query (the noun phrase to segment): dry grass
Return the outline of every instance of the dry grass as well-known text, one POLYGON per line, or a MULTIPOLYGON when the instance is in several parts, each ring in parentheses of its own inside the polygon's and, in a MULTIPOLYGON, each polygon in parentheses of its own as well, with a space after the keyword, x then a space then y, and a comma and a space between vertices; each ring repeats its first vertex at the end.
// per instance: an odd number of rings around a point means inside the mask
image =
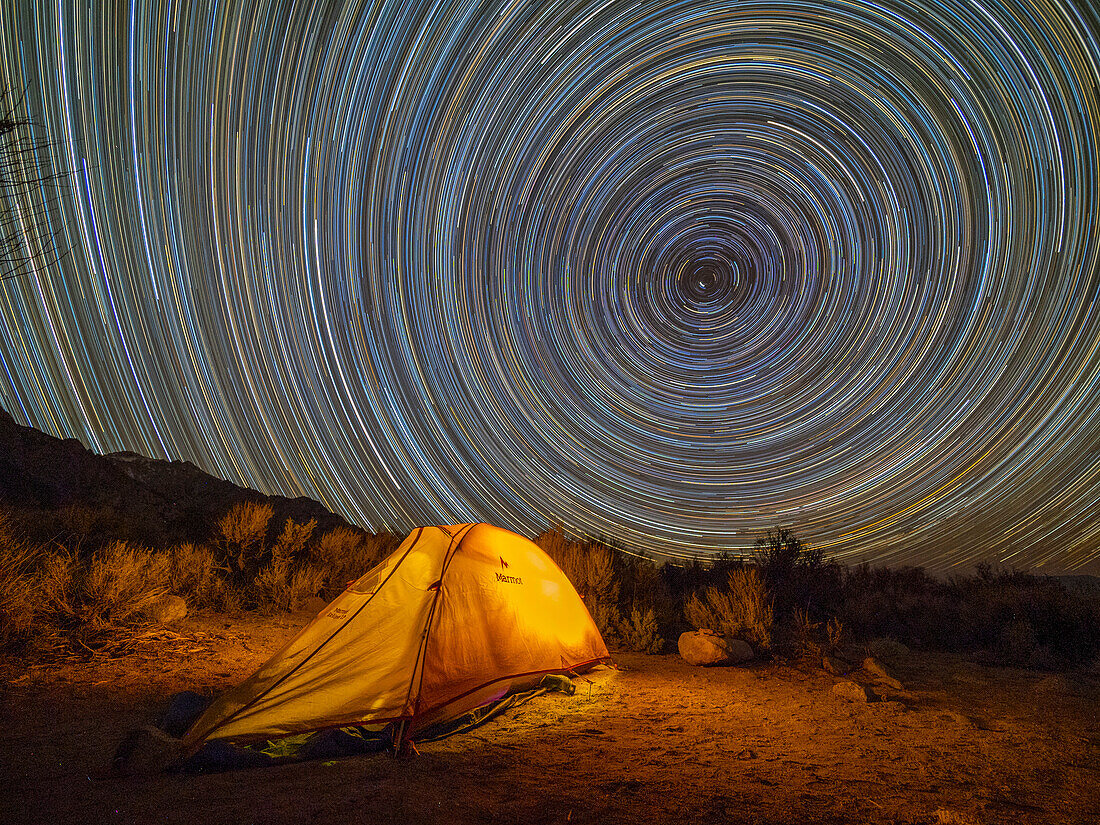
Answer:
POLYGON ((624 649, 633 652, 651 654, 659 654, 663 652, 665 644, 655 612, 652 608, 639 609, 635 606, 631 611, 629 618, 624 618, 621 624, 621 642, 624 649))
POLYGON ((743 639, 758 649, 770 649, 772 641, 773 612, 768 592, 761 577, 755 568, 743 568, 730 571, 726 588, 708 587, 703 592, 702 597, 696 594, 690 595, 684 606, 685 618, 698 629, 709 629, 726 636, 743 639))
POLYGON ((231 507, 218 523, 218 538, 222 549, 234 562, 237 571, 244 572, 257 568, 266 549, 268 526, 273 515, 273 508, 267 502, 239 502, 231 507))
POLYGON ((31 642, 38 630, 39 615, 41 611, 41 599, 33 573, 36 560, 36 550, 25 541, 16 537, 4 516, 0 515, 0 650, 21 650, 31 642))
POLYGON ((191 607, 209 609, 224 612, 240 608, 241 594, 231 584, 226 567, 219 565, 215 552, 209 546, 190 543, 186 543, 169 548, 168 554, 171 564, 171 592, 184 598, 191 607))
POLYGON ((372 535, 345 527, 337 527, 324 534, 311 550, 312 561, 324 574, 324 590, 327 595, 335 596, 367 571, 375 566, 396 547, 395 537, 385 533, 372 535))

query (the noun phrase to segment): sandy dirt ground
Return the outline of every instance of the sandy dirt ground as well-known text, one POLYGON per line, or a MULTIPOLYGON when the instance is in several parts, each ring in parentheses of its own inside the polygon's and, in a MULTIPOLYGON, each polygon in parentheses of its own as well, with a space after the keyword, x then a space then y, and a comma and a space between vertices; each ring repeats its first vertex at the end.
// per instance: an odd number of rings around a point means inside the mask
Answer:
POLYGON ((600 669, 579 680, 577 695, 545 694, 470 733, 420 747, 420 756, 397 760, 382 754, 195 776, 114 777, 109 770, 112 754, 128 730, 156 720, 167 696, 182 689, 226 688, 249 674, 309 617, 262 618, 193 617, 174 631, 155 632, 119 659, 70 661, 8 673, 0 695, 0 821, 7 823, 601 823, 634 822, 833 823, 1096 823, 1100 821, 1100 684, 1095 674, 1056 675, 983 667, 953 656, 916 653, 890 663, 904 690, 880 690, 885 701, 855 704, 831 692, 839 677, 772 663, 705 669, 688 666, 677 656, 616 655, 620 670, 600 669))

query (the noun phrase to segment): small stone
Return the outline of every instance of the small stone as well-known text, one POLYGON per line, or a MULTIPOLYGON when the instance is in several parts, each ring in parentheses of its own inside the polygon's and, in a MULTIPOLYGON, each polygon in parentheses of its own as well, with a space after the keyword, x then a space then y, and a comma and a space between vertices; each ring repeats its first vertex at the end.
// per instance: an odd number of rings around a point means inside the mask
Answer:
POLYGON ((867 687, 846 679, 833 686, 832 691, 835 694, 850 701, 862 703, 876 702, 878 698, 874 691, 867 687))

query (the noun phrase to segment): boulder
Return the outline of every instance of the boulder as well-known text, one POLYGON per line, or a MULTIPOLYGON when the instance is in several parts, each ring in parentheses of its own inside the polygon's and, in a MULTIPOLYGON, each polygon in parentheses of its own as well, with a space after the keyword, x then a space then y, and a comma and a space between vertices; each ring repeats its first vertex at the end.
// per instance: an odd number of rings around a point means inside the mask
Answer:
POLYGON ((171 594, 165 594, 152 602, 142 611, 143 615, 152 622, 163 624, 168 624, 183 619, 187 614, 187 606, 184 598, 171 594))
POLYGON ((880 662, 873 657, 865 657, 863 664, 863 669, 878 683, 896 690, 902 690, 903 686, 901 682, 891 675, 880 662))
POLYGON ((835 694, 850 701, 861 703, 867 703, 877 701, 878 697, 872 689, 849 680, 845 680, 840 682, 833 686, 832 691, 835 694))
POLYGON ((700 666, 736 663, 753 658, 754 654, 751 647, 746 642, 736 639, 728 640, 712 630, 699 630, 682 633, 678 641, 678 649, 682 658, 690 664, 700 666))

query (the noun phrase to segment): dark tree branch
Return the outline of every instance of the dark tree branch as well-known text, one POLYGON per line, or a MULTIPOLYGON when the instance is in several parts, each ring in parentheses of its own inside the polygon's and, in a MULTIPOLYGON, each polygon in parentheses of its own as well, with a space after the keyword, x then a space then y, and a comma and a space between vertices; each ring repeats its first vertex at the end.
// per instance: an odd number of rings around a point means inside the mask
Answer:
POLYGON ((0 92, 0 280, 18 277, 32 268, 54 264, 68 254, 68 249, 60 250, 55 242, 58 231, 54 220, 62 190, 70 185, 70 174, 54 172, 46 166, 50 144, 35 139, 35 123, 23 114, 26 90, 15 98, 9 91, 0 92))

